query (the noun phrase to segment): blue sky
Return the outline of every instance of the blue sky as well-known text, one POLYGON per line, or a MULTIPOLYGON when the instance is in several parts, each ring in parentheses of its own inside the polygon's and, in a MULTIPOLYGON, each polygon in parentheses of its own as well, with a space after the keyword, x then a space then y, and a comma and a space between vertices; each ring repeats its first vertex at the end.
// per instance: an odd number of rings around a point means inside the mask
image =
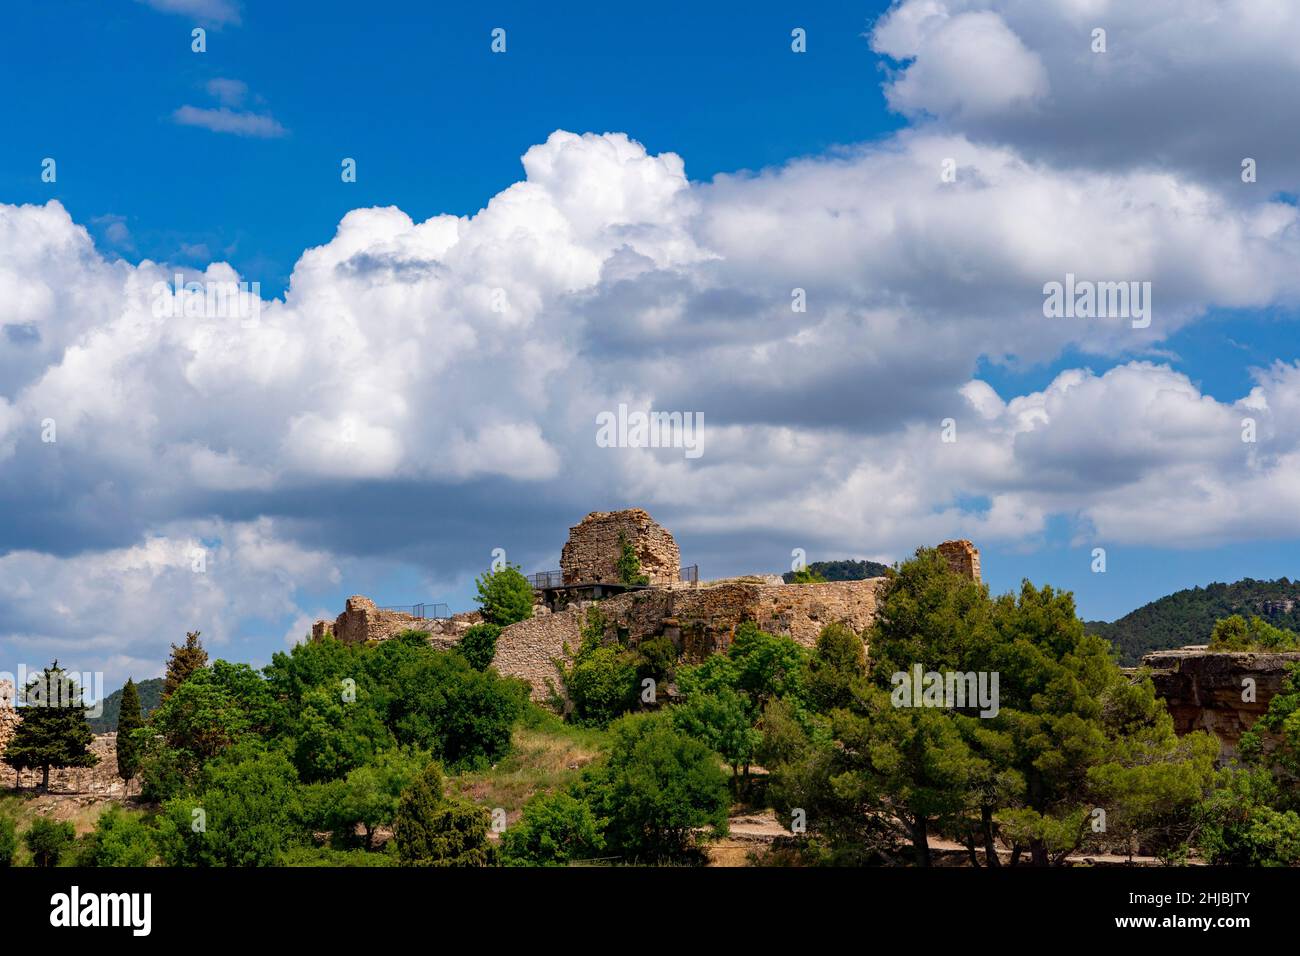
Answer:
POLYGON ((638 10, 596 3, 453 5, 401 2, 312 4, 309 16, 294 4, 243 4, 239 24, 210 25, 206 54, 191 53, 190 29, 208 18, 160 13, 142 2, 87 0, 23 5, 7 15, 0 75, 9 89, 32 91, 8 105, 10 145, 0 156, 0 185, 8 202, 45 202, 53 191, 79 222, 123 216, 134 246, 120 253, 206 266, 183 249, 201 245, 261 282, 264 294, 280 295, 302 249, 328 241, 343 214, 358 206, 396 204, 418 220, 439 213, 471 214, 520 175, 519 155, 555 130, 629 131, 652 152, 671 150, 684 155, 691 178, 765 166, 871 138, 901 125, 879 92, 877 64, 862 35, 886 3, 827 3, 808 11, 788 2, 727 5, 669 4, 638 10), (274 117, 288 132, 275 138, 221 136, 171 121, 177 107, 218 108, 205 85, 225 77, 247 84, 246 111, 274 117), (814 56, 791 57, 789 33, 795 24, 810 31, 814 56), (49 155, 61 161, 58 189, 40 183, 39 158, 49 155), (358 159, 359 179, 344 190, 337 169, 344 155, 358 159), (491 54, 491 30, 507 29, 507 55, 491 54))
POLYGON ((0 655, 33 665, 56 653, 115 681, 159 672, 168 643, 199 627, 220 656, 262 663, 354 592, 388 603, 472 604, 473 578, 499 546, 529 571, 555 567, 566 530, 588 511, 642 505, 669 527, 705 577, 786 569, 797 546, 812 559, 895 559, 951 536, 975 539, 994 590, 1015 588, 1023 576, 1074 590, 1083 617, 1110 619, 1183 586, 1297 574, 1300 534, 1300 356, 1294 331, 1300 292, 1300 107, 1285 94, 1300 78, 1287 38, 1300 32, 1300 14, 1211 2, 1203 22, 1180 21, 1175 0, 1128 6, 969 0, 720 5, 499 4, 454 10, 414 3, 288 5, 247 0, 76 0, 17 6, 0 37, 0 81, 8 90, 0 190, 0 655), (151 319, 145 291, 183 269, 187 280, 258 282, 264 303, 256 329, 151 319), (1156 322, 1045 320, 1041 286, 1066 274, 1153 282, 1156 322), (702 413, 708 450, 697 462, 668 450, 596 448, 592 417, 619 404, 702 413), (1092 573, 1092 548, 1107 548, 1108 572, 1092 573), (1108 29, 1108 51, 1089 51, 1095 27, 1108 29), (1259 441, 1239 440, 1245 416, 1258 421, 1259 441), (1244 156, 1258 162, 1258 182, 1241 181, 1244 156), (341 181, 342 158, 357 160, 357 182, 341 181), (194 27, 206 28, 206 53, 190 50, 194 27), (38 439, 45 420, 58 422, 57 443, 38 439), (806 290, 808 312, 790 309, 793 289, 806 290), (956 444, 938 439, 945 419, 956 421, 956 444), (189 568, 196 547, 211 559, 202 574, 189 568), (791 50, 792 29, 806 30, 807 52, 791 50), (41 181, 44 158, 57 160, 57 181, 41 181), (506 29, 506 53, 490 51, 496 27, 506 29), (938 176, 952 156, 956 183, 938 176))

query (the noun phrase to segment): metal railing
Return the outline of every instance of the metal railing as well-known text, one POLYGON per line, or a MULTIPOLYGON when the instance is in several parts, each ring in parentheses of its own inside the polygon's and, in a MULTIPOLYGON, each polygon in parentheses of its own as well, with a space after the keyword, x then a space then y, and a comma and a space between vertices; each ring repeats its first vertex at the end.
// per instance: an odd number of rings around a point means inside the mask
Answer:
POLYGON ((403 613, 417 619, 444 620, 450 618, 449 605, 445 603, 422 603, 413 605, 391 606, 383 606, 378 609, 382 610, 403 613))
POLYGON ((679 568, 679 581, 685 583, 698 584, 699 576, 699 572, 698 563, 690 566, 679 568))
POLYGON ((561 570, 539 572, 528 576, 528 581, 533 588, 539 590, 563 586, 563 576, 561 570))

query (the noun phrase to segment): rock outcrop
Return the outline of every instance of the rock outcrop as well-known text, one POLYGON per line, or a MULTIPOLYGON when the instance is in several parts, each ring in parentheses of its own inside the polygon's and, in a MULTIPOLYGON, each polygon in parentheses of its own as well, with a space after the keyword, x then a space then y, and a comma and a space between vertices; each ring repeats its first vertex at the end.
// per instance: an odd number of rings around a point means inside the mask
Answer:
POLYGON ((1165 700, 1179 735, 1196 730, 1209 730, 1220 740, 1220 760, 1227 761, 1235 757, 1241 736, 1266 711, 1273 696, 1279 692, 1288 666, 1300 661, 1300 653, 1236 652, 1211 652, 1201 646, 1190 646, 1177 649, 1153 652, 1142 658, 1142 665, 1150 667, 1157 694, 1165 700))

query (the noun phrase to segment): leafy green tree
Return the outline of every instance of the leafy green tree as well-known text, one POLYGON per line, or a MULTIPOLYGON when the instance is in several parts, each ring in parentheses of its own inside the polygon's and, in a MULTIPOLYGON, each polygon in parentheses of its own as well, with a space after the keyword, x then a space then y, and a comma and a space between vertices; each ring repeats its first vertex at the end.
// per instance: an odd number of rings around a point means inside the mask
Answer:
POLYGON ((811 568, 805 567, 791 573, 788 583, 797 584, 803 584, 826 583, 827 579, 819 573, 811 568))
POLYGON ((747 694, 756 707, 761 708, 768 700, 778 697, 791 697, 802 700, 807 651, 790 638, 761 631, 753 622, 746 621, 738 627, 726 657, 734 664, 734 688, 747 694))
POLYGON ((0 868, 11 866, 18 844, 15 821, 9 814, 0 812, 0 868))
POLYGON ((110 806, 101 813, 94 830, 88 837, 78 859, 78 865, 94 867, 142 867, 152 865, 157 855, 153 829, 137 817, 129 815, 118 806, 110 806))
POLYGON ((532 587, 517 565, 508 565, 497 571, 487 571, 476 580, 476 585, 480 610, 486 622, 503 628, 509 625, 533 617, 533 591, 532 587))
POLYGON ((251 735, 250 718, 245 708, 213 669, 204 668, 193 673, 170 694, 151 715, 145 727, 132 733, 132 742, 136 750, 143 795, 146 799, 161 801, 174 796, 193 779, 204 764, 251 735))
POLYGON ((488 837, 490 815, 486 809, 463 801, 443 798, 441 773, 436 764, 430 764, 402 795, 393 827, 400 861, 406 866, 463 867, 491 865, 495 860, 495 851, 488 837))
POLYGON ((489 667, 494 657, 498 637, 502 628, 498 625, 485 623, 472 626, 468 628, 457 645, 457 649, 476 670, 483 671, 489 667))
POLYGON ((521 818, 504 833, 501 843, 501 854, 504 864, 512 866, 566 866, 572 861, 594 858, 603 850, 602 822, 596 818, 587 804, 568 793, 562 792, 535 795, 525 806, 521 818))
POLYGON ((1253 615, 1248 620, 1240 615, 1235 614, 1217 621, 1211 633, 1209 651, 1238 651, 1265 650, 1281 652, 1300 649, 1300 635, 1274 626, 1262 618, 1253 615))
POLYGON ((607 820, 604 836, 608 849, 629 859, 650 862, 698 859, 695 831, 704 830, 715 837, 726 833, 729 802, 727 781, 716 754, 707 744, 689 737, 674 728, 667 713, 629 714, 610 726, 611 746, 607 755, 584 771, 583 796, 597 817, 607 820))
POLYGON ((32 855, 33 865, 37 867, 50 868, 58 866, 61 858, 75 844, 75 830, 71 822, 57 822, 44 817, 37 817, 24 835, 24 841, 32 855))
POLYGON ((635 548, 624 533, 620 531, 618 541, 620 551, 616 566, 620 582, 630 586, 644 586, 650 583, 649 577, 642 573, 640 560, 635 548))
POLYGON ((727 688, 690 696, 685 703, 672 709, 673 725, 684 734, 703 741, 723 757, 733 770, 733 779, 743 771, 746 776, 762 741, 762 735, 755 725, 754 708, 750 701, 740 692, 727 688))
POLYGON ((4 760, 17 771, 39 767, 42 772, 41 791, 48 791, 50 768, 95 766, 99 758, 88 750, 94 736, 86 721, 82 692, 74 677, 59 667, 56 660, 22 689, 22 698, 26 705, 22 710, 23 717, 5 749, 4 760))
POLYGON ((361 661, 369 649, 359 645, 347 645, 330 635, 323 639, 304 642, 296 645, 287 653, 279 652, 273 655, 272 662, 263 671, 271 697, 283 703, 290 712, 296 711, 306 692, 325 685, 342 690, 344 681, 348 679, 358 683, 362 675, 361 661))
POLYGON ((1278 785, 1277 808, 1300 811, 1300 662, 1289 666, 1278 693, 1271 698, 1268 710, 1243 735, 1239 744, 1239 753, 1244 764, 1271 772, 1278 785))
POLYGON ((283 753, 259 750, 254 744, 248 743, 239 745, 204 767, 195 789, 166 801, 158 819, 158 847, 165 864, 172 866, 267 866, 276 864, 282 852, 306 839, 301 824, 303 812, 297 774, 290 760, 283 753))
POLYGON ((166 668, 163 694, 164 698, 169 696, 192 675, 205 668, 209 658, 200 641, 200 631, 187 632, 185 644, 181 646, 171 645, 171 652, 166 668))
POLYGON ((526 682, 499 677, 494 670, 477 671, 459 654, 430 648, 422 636, 393 638, 370 650, 362 660, 373 704, 398 744, 428 751, 448 766, 462 767, 494 762, 509 751, 513 724, 522 712, 530 692, 526 682))
POLYGON ((1221 771, 1217 788, 1198 810, 1201 829, 1199 844, 1210 863, 1221 865, 1252 866, 1300 866, 1300 812, 1277 808, 1284 802, 1276 781, 1266 769, 1229 767, 1221 771))
POLYGON ((129 679, 123 689, 117 725, 116 749, 118 774, 122 779, 128 781, 135 777, 139 769, 139 759, 138 748, 132 734, 143 725, 139 695, 133 680, 129 679))
POLYGON ((395 745, 395 738, 374 706, 368 689, 358 689, 355 699, 346 699, 338 689, 326 683, 303 694, 300 714, 294 730, 293 745, 294 761, 302 780, 310 782, 342 777, 370 761, 378 751, 395 745))
POLYGON ((833 623, 823 628, 818 637, 814 651, 807 664, 808 672, 804 682, 809 705, 822 713, 828 713, 834 709, 850 706, 867 674, 865 647, 861 637, 845 624, 833 623))
POLYGON ((374 833, 378 827, 391 825, 395 820, 403 793, 412 785, 430 761, 428 753, 394 750, 382 751, 369 763, 352 770, 343 781, 333 808, 334 827, 350 830, 359 824, 364 828, 366 849, 372 848, 374 833))

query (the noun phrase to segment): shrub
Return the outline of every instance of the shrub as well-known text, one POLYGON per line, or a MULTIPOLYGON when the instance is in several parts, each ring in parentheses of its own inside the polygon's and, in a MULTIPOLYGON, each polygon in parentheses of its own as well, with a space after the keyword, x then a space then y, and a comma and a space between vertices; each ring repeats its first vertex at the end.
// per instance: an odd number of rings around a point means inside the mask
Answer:
POLYGON ((43 817, 37 817, 24 836, 24 841, 32 855, 34 867, 54 867, 58 865, 61 857, 75 843, 75 832, 72 822, 56 822, 43 817))
POLYGON ((504 833, 501 843, 501 853, 504 864, 514 866, 563 866, 574 860, 591 858, 605 848, 600 823, 586 803, 565 792, 534 796, 525 806, 521 818, 504 833))
POLYGON ((503 627, 533 617, 533 588, 516 565, 508 565, 500 570, 486 572, 476 580, 476 584, 481 613, 486 622, 503 627))
POLYGON ((450 867, 483 866, 494 862, 495 852, 488 839, 488 810, 463 801, 443 799, 441 771, 436 764, 430 764, 403 794, 397 813, 394 827, 398 856, 404 866, 450 867))
POLYGON ((137 817, 126 814, 120 807, 110 806, 100 815, 95 830, 88 836, 78 859, 78 865, 96 867, 141 867, 151 865, 157 854, 153 830, 137 817))
POLYGON ((494 658, 498 636, 502 629, 499 625, 487 623, 471 626, 464 634, 456 649, 477 670, 482 671, 486 670, 494 658))
POLYGON ((0 813, 0 867, 11 867, 18 844, 15 821, 8 814, 0 813))
POLYGON ((227 866, 272 866, 284 850, 305 837, 301 825, 303 814, 296 771, 285 754, 242 747, 209 766, 202 775, 200 788, 167 801, 159 818, 158 842, 163 861, 172 866, 222 865, 227 866))
POLYGON ((608 848, 628 858, 648 862, 700 859, 695 844, 697 830, 707 830, 713 835, 726 834, 729 801, 727 780, 717 755, 705 744, 676 731, 666 713, 628 715, 611 724, 612 746, 607 756, 584 773, 583 795, 596 815, 607 820, 604 836, 608 848))

